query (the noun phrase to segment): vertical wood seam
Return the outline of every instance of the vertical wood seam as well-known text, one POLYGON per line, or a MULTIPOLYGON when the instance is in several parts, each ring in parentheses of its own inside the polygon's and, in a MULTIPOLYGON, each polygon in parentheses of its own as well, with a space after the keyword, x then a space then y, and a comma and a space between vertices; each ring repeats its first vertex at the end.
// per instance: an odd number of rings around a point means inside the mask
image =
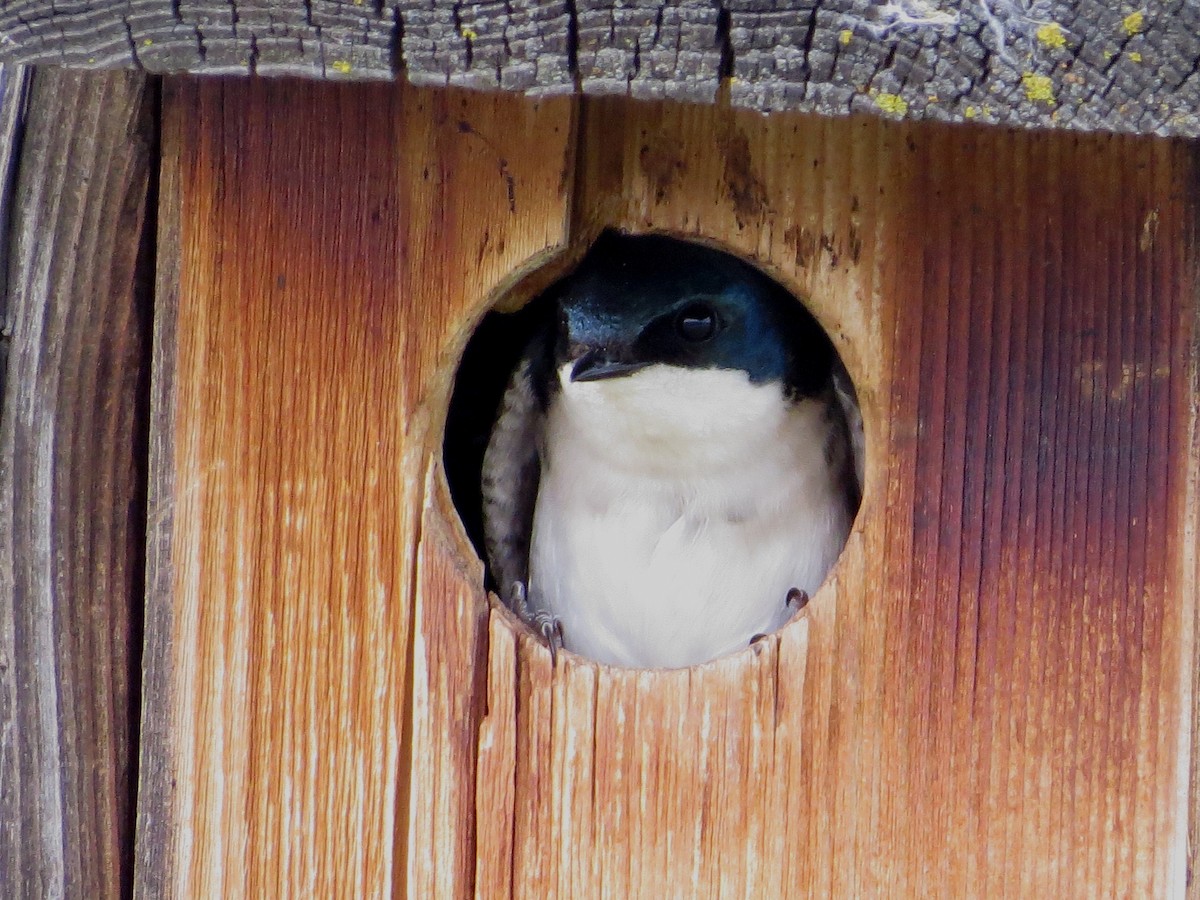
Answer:
POLYGON ((181 204, 183 200, 180 165, 183 152, 177 104, 168 103, 173 83, 168 81, 159 96, 158 206, 154 211, 157 228, 151 378, 151 430, 148 443, 149 486, 146 501, 146 561, 139 753, 139 777, 135 837, 134 898, 167 898, 172 894, 176 839, 176 790, 175 724, 176 664, 173 654, 175 626, 174 603, 174 568, 175 456, 177 315, 181 282, 181 204))
POLYGON ((1200 851, 1200 286, 1195 282, 1200 269, 1200 182, 1200 151, 1191 146, 1185 187, 1193 202, 1186 210, 1188 218, 1184 228, 1183 252, 1184 270, 1190 275, 1191 319, 1186 347, 1189 360, 1187 386, 1189 392, 1187 408, 1189 436, 1189 465, 1185 490, 1183 590, 1191 599, 1192 652, 1189 659, 1191 678, 1185 678, 1191 701, 1183 706, 1189 714, 1190 734, 1186 741, 1187 763, 1183 768, 1188 809, 1183 880, 1187 900, 1200 900, 1200 879, 1196 878, 1197 855, 1200 851))
MULTIPOLYGON (((405 649, 405 678, 403 692, 404 714, 402 718, 397 764, 401 770, 396 792, 395 845, 392 867, 395 874, 392 886, 392 897, 411 896, 412 866, 412 836, 411 832, 412 820, 413 739, 415 726, 415 655, 419 623, 417 615, 421 573, 419 549, 424 532, 424 510, 428 494, 428 474, 420 479, 411 509, 412 535, 407 557, 410 562, 407 582, 405 586, 408 603, 408 638, 405 649)), ((416 456, 436 458, 436 450, 426 454, 412 454, 416 456)), ((469 876, 473 882, 474 874, 473 870, 469 876)), ((472 828, 478 828, 473 821, 472 828)))

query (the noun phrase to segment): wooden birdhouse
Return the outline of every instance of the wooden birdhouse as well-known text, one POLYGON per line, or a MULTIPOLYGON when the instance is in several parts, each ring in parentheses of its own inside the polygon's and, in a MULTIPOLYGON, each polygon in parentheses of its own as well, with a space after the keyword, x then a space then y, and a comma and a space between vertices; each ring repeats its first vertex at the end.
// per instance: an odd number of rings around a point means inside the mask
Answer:
POLYGON ((1200 507, 1196 133, 1200 48, 1190 7, 916 3, 368 4, 335 2, 8 4, 0 13, 5 330, 0 465, 0 894, 16 897, 1192 897, 1196 640, 1200 507), (828 332, 856 386, 868 449, 861 507, 840 561, 797 619, 741 652, 684 670, 621 670, 565 652, 557 658, 493 596, 448 485, 443 434, 462 351, 488 310, 517 308, 564 273, 604 228, 696 240, 738 254, 801 299, 828 332))

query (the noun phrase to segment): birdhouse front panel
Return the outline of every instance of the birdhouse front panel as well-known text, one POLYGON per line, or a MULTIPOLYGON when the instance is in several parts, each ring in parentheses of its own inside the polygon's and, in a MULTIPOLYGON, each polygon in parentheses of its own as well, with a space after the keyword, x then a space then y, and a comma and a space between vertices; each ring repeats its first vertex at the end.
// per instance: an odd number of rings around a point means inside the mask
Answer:
POLYGON ((756 113, 618 98, 544 100, 414 87, 334 87, 256 81, 167 83, 161 221, 178 232, 177 280, 158 339, 158 398, 171 414, 155 440, 158 584, 147 622, 170 638, 148 653, 147 701, 174 724, 169 740, 147 745, 162 827, 173 834, 162 871, 164 893, 462 896, 1163 896, 1183 889, 1197 515, 1195 185, 1188 146, 1178 142, 756 113), (458 360, 487 309, 518 307, 571 268, 604 229, 682 238, 736 254, 802 300, 829 334, 856 387, 867 440, 862 503, 845 549, 825 584, 785 628, 710 664, 675 670, 616 669, 546 645, 484 591, 484 571, 446 485, 442 437, 458 360))

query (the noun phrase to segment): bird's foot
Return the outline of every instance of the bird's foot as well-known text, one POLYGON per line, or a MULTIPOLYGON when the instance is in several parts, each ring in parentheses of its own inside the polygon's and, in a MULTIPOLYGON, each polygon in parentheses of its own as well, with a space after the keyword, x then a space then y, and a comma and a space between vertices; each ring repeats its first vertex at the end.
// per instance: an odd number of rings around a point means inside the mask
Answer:
POLYGON ((791 611, 793 616, 797 614, 806 607, 810 599, 808 593, 802 590, 794 587, 787 592, 785 600, 785 606, 791 611))
MULTIPOLYGON (((809 596, 805 591, 792 587, 787 593, 785 600, 785 607, 790 610, 793 617, 806 607, 809 601, 809 596)), ((767 633, 756 633, 750 637, 749 644, 752 646, 767 637, 767 633)))
POLYGON ((505 599, 506 604, 527 624, 532 622, 533 612, 528 602, 528 593, 525 581, 512 581, 505 599))
POLYGON ((557 664, 557 650, 564 648, 563 629, 560 620, 551 614, 541 611, 535 611, 529 603, 527 585, 522 581, 516 581, 511 584, 508 604, 526 624, 530 626, 546 643, 550 651, 552 666, 557 664))
POLYGON ((537 612, 530 623, 536 632, 540 634, 547 644, 551 656, 552 666, 557 664, 557 650, 564 648, 562 624, 558 618, 545 612, 537 612))

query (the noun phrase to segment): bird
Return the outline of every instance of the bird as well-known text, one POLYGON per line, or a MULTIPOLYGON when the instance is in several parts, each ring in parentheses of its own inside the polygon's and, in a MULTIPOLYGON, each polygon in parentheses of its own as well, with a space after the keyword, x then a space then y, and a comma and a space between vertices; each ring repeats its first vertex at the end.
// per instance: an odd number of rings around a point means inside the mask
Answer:
POLYGON ((786 624, 822 583, 848 538, 861 496, 864 438, 853 386, 827 334, 799 300, 758 268, 725 251, 663 235, 632 235, 608 229, 600 234, 575 270, 548 290, 548 311, 511 372, 482 460, 481 492, 485 552, 500 599, 545 638, 556 661, 558 647, 612 666, 669 669, 696 665, 733 652, 786 624))

